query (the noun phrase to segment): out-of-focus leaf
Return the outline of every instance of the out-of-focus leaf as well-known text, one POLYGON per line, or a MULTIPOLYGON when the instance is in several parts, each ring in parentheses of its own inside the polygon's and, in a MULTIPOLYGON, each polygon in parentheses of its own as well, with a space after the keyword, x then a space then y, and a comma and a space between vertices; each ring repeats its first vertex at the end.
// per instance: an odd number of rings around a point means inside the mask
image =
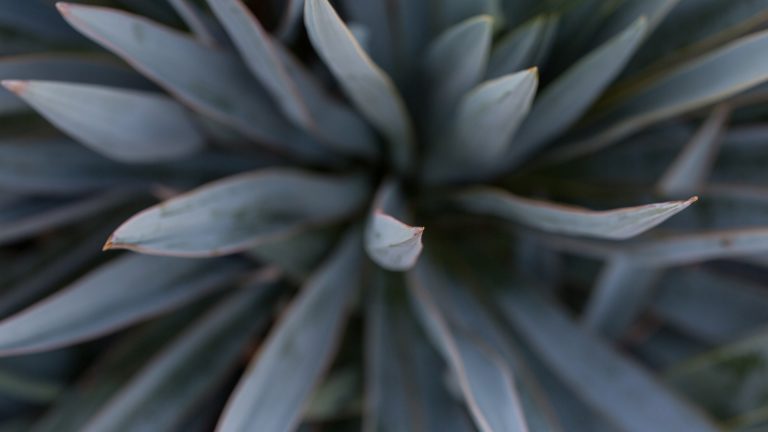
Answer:
MULTIPOLYGON (((88 236, 81 236, 75 233, 74 239, 67 239, 62 242, 51 247, 51 251, 36 249, 35 254, 37 259, 33 266, 22 269, 24 277, 18 279, 4 291, 0 297, 0 317, 4 318, 32 304, 54 289, 60 287, 63 282, 79 274, 87 264, 92 263, 100 253, 100 247, 112 228, 114 220, 103 225, 89 226, 88 236)), ((14 269, 19 265, 19 259, 13 259, 14 269)))
POLYGON ((623 32, 610 40, 585 56, 556 80, 547 86, 536 100, 530 114, 521 127, 513 145, 509 156, 511 163, 517 163, 563 132, 575 123, 621 71, 637 48, 646 33, 647 25, 644 18, 640 18, 623 32))
POLYGON ((376 152, 375 142, 369 134, 352 132, 365 130, 361 125, 349 123, 356 121, 356 117, 343 113, 334 112, 335 104, 325 103, 328 99, 322 92, 314 89, 308 94, 306 86, 312 82, 306 79, 303 86, 295 81, 296 71, 289 70, 302 68, 300 64, 285 63, 285 57, 291 54, 281 54, 271 37, 243 3, 239 0, 214 1, 208 0, 209 5, 223 23, 250 69, 282 109, 283 113, 297 125, 315 134, 319 138, 348 152, 369 157, 376 152), (338 116, 344 115, 344 121, 338 116), (308 100, 312 96, 316 100, 308 100))
MULTIPOLYGON (((446 30, 429 45, 424 60, 424 73, 428 80, 429 101, 431 113, 429 129, 433 139, 437 140, 441 138, 439 131, 443 130, 447 119, 451 116, 456 105, 463 96, 480 82, 485 74, 490 51, 492 32, 492 19, 486 15, 468 19, 446 30)), ((433 151, 439 151, 437 143, 433 143, 433 151)))
POLYGON ((0 322, 0 353, 5 355, 49 350, 91 339, 130 325, 216 291, 242 274, 242 265, 167 258, 127 255, 102 266, 46 299, 0 322))
POLYGON ((665 373, 665 381, 684 395, 720 419, 725 420, 759 410, 764 410, 766 405, 765 394, 768 384, 765 372, 765 365, 768 360, 768 337, 764 330, 757 334, 695 357, 673 367, 665 373))
POLYGON ((414 304, 425 328, 456 376, 464 398, 479 430, 484 432, 501 431, 527 431, 528 427, 518 396, 513 373, 493 347, 485 344, 463 328, 451 323, 445 311, 440 308, 433 292, 436 288, 432 269, 428 261, 422 261, 410 275, 409 286, 414 304))
POLYGON ((552 154, 552 158, 567 159, 596 151, 612 144, 638 130, 656 122, 700 108, 739 93, 768 80, 768 36, 768 32, 761 32, 735 41, 713 52, 692 61, 648 83, 643 87, 626 96, 611 109, 606 108, 607 115, 599 121, 603 129, 586 139, 572 143, 552 154))
POLYGON ((768 323, 768 296, 764 287, 735 277, 704 269, 694 269, 682 268, 668 271, 659 282, 657 293, 651 304, 652 310, 667 322, 684 331, 712 344, 721 344, 742 337, 768 323))
POLYGON ((327 0, 307 0, 305 6, 305 21, 310 40, 320 56, 336 78, 346 94, 365 117, 388 139, 391 160, 399 170, 405 170, 410 164, 413 151, 413 133, 410 119, 406 107, 393 82, 368 56, 362 49, 327 0))
POLYGON ((557 233, 611 239, 624 239, 638 235, 658 225, 695 202, 695 197, 685 201, 673 201, 605 211, 594 211, 572 206, 561 205, 517 196, 500 189, 485 187, 478 187, 458 193, 454 200, 460 207, 470 212, 491 215, 547 231, 557 233))
POLYGON ((724 105, 714 109, 707 119, 661 178, 657 187, 661 193, 667 196, 680 196, 694 193, 701 188, 708 175, 717 153, 722 132, 730 116, 730 108, 724 105))
POLYGON ((112 234, 105 249, 128 249, 150 254, 197 257, 236 253, 308 227, 345 218, 362 206, 369 189, 366 179, 359 176, 333 176, 286 169, 274 169, 238 175, 216 181, 141 212, 127 221, 112 234))
POLYGON ((448 28, 478 15, 487 15, 493 18, 500 26, 503 19, 499 0, 445 0, 437 6, 433 6, 436 10, 437 19, 441 29, 448 28))
POLYGON ((369 257, 380 266, 391 271, 405 271, 414 266, 423 248, 422 239, 424 228, 407 225, 397 218, 407 218, 402 196, 397 183, 391 179, 384 182, 377 193, 365 230, 364 244, 369 257))
MULTIPOLYGON (((90 83, 100 85, 124 87, 138 89, 149 89, 153 86, 144 78, 128 69, 99 58, 92 56, 68 54, 33 54, 8 57, 0 59, 0 79, 49 80, 90 83)), ((7 114, 26 110, 28 106, 11 93, 3 91, 0 95, 0 114, 7 114)))
POLYGON ((363 428, 364 432, 415 432, 425 430, 453 432, 464 432, 474 430, 467 415, 451 399, 443 381, 444 364, 425 339, 414 318, 410 313, 402 291, 406 289, 400 276, 379 271, 374 276, 374 284, 369 291, 366 328, 366 356, 367 362, 366 375, 366 414, 363 428))
POLYGON ((315 267, 328 254, 337 238, 340 230, 336 227, 325 227, 321 228, 312 228, 291 234, 260 245, 247 251, 249 255, 259 260, 276 266, 289 277, 297 281, 303 281, 310 275, 315 267))
POLYGON ((298 424, 303 407, 324 370, 328 365, 341 336, 341 332, 352 297, 359 286, 360 268, 362 263, 360 234, 356 230, 349 233, 328 260, 313 276, 274 327, 238 385, 226 406, 218 427, 221 432, 246 431, 258 424, 259 430, 265 432, 293 430, 298 424))
POLYGON ((226 52, 206 47, 191 37, 143 18, 113 9, 65 3, 56 4, 69 23, 82 33, 113 52, 178 98, 193 108, 256 139, 279 150, 291 152, 304 157, 316 159, 321 157, 311 143, 279 115, 262 88, 250 77, 246 68, 233 56, 226 52))
POLYGON ((13 0, 0 0, 0 25, 51 41, 72 43, 77 40, 77 36, 57 14, 51 3, 43 0, 33 0, 20 2, 13 0))
POLYGON ((12 190, 18 193, 44 193, 48 195, 71 194, 103 189, 132 183, 131 179, 126 177, 123 167, 73 142, 66 140, 17 140, 12 141, 0 141, 0 186, 5 190, 12 190))
POLYGON ((300 27, 302 14, 305 0, 287 0, 287 4, 277 32, 279 37, 284 40, 289 40, 293 38, 300 27))
POLYGON ((66 139, 29 139, 0 140, 0 188, 23 195, 69 196, 114 188, 146 189, 159 183, 172 187, 186 189, 211 179, 280 164, 280 159, 254 154, 247 158, 217 151, 202 152, 177 161, 169 161, 152 164, 121 164, 101 156, 77 143, 66 139))
POLYGON ((466 269, 466 268, 481 269, 460 282, 456 271, 438 270, 433 261, 427 261, 412 273, 412 281, 429 288, 432 299, 450 325, 454 326, 455 330, 471 338, 500 361, 504 368, 513 373, 514 385, 528 430, 536 432, 554 432, 562 429, 551 416, 551 408, 548 403, 542 396, 539 384, 529 372, 518 350, 512 343, 510 334, 505 333, 492 317, 492 313, 471 292, 473 287, 469 283, 485 282, 486 277, 492 278, 487 260, 480 259, 469 249, 463 248, 464 253, 455 260, 446 260, 441 263, 444 267, 466 269))
POLYGON ((505 315, 546 364, 582 398, 608 418, 622 430, 642 432, 650 431, 691 432, 718 431, 716 427, 701 414, 685 404, 652 378, 647 372, 625 359, 575 324, 569 321, 562 311, 525 289, 504 289, 495 299, 505 315))
POLYGON ((171 5, 176 10, 177 14, 181 17, 192 32, 203 44, 210 46, 216 45, 216 38, 213 31, 209 27, 209 23, 206 22, 206 18, 198 7, 188 0, 167 0, 171 5))
POLYGON ((171 430, 183 420, 185 415, 211 391, 224 384, 242 355, 250 338, 267 323, 269 316, 267 298, 271 290, 262 284, 250 284, 221 301, 211 310, 191 324, 184 332, 167 346, 127 383, 83 429, 84 432, 93 432, 117 430, 126 431, 144 431, 148 425, 157 430, 171 430))
MULTIPOLYGON (((642 71, 637 74, 639 78, 646 73, 674 65, 711 50, 725 43, 759 29, 768 19, 766 8, 768 4, 765 0, 756 0, 734 3, 727 0, 687 0, 679 2, 670 12, 668 17, 651 36, 648 41, 638 53, 632 69, 642 71), (689 31, 681 32, 679 28, 685 28, 689 31), (643 69, 647 64, 651 67, 643 69)), ((645 3, 640 0, 635 3, 645 3)))
POLYGON ((685 265, 708 260, 741 256, 760 253, 768 253, 768 230, 761 228, 746 229, 719 230, 680 235, 670 236, 656 240, 650 240, 636 245, 627 250, 628 257, 637 265, 665 267, 685 265))
POLYGON ((543 15, 536 18, 512 31, 495 44, 491 53, 488 68, 487 79, 493 79, 533 67, 538 67, 549 51, 558 22, 558 17, 554 15, 543 15))
POLYGON ((118 161, 138 163, 177 159, 200 150, 204 145, 204 138, 181 106, 171 99, 157 94, 82 84, 75 84, 45 81, 16 81, 6 80, 1 83, 28 103, 53 124, 93 150, 118 161))
POLYGON ((346 369, 342 369, 327 376, 324 382, 317 387, 304 413, 304 421, 313 422, 331 421, 349 414, 359 407, 359 398, 358 374, 356 370, 350 368, 346 369))
POLYGON ((27 432, 80 432, 87 421, 94 416, 107 400, 120 390, 143 365, 158 352, 199 313, 200 305, 182 310, 146 324, 128 332, 90 366, 76 384, 68 388, 45 414, 30 428, 27 432))
POLYGON ((63 389, 62 385, 42 379, 28 376, 10 371, 0 369, 0 395, 22 400, 29 403, 38 404, 47 404, 54 400, 61 393, 63 389))
POLYGON ((602 24, 598 32, 596 39, 601 40, 607 39, 620 32, 640 17, 646 17, 648 26, 647 35, 651 35, 658 26, 677 5, 681 0, 623 0, 621 3, 613 12, 602 24))
POLYGON ((633 265, 632 260, 619 255, 610 260, 602 270, 588 302, 584 317, 585 326, 594 332, 613 338, 619 338, 646 305, 651 296, 651 291, 660 276, 659 271, 653 268, 640 267, 633 265))
POLYGON ((87 217, 119 206, 136 197, 136 191, 115 190, 90 197, 65 200, 48 200, 30 199, 18 201, 0 208, 0 244, 11 243, 54 228, 80 221, 87 217))

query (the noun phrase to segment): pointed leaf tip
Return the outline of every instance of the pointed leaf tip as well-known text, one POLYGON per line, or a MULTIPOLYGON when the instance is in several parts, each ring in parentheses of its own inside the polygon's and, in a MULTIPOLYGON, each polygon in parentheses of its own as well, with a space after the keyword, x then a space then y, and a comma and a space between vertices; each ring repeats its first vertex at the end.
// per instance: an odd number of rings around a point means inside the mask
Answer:
POLYGON ((28 85, 28 81, 16 80, 2 80, 0 83, 7 89, 12 92, 16 94, 20 94, 24 92, 28 85))
POLYGON ((423 248, 422 238, 425 228, 410 226, 387 214, 377 211, 372 217, 367 228, 365 238, 365 247, 369 257, 381 267, 391 271, 404 271, 414 267, 423 248))
POLYGON ((70 4, 65 2, 56 2, 55 5, 60 14, 65 15, 69 13, 70 9, 70 4))

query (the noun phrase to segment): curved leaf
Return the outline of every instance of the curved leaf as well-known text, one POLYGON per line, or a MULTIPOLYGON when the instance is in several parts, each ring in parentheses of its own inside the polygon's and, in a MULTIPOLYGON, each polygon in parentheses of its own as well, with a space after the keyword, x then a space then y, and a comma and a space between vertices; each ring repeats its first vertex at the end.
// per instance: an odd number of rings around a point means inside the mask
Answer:
POLYGON ((137 255, 126 255, 100 267, 48 298, 0 322, 0 353, 7 355, 48 350, 89 340, 143 320, 216 291, 242 273, 242 266, 171 258, 162 258, 137 255))
POLYGON ((214 256, 239 252, 292 232, 347 217, 363 204, 369 188, 366 179, 359 176, 336 177, 286 169, 273 169, 238 175, 222 179, 140 212, 117 229, 106 244, 104 249, 128 249, 151 254, 194 257, 214 256))
POLYGON ((488 16, 478 16, 464 21, 446 30, 433 41, 427 49, 424 60, 425 74, 428 78, 430 105, 432 112, 430 127, 435 130, 441 130, 444 120, 450 116, 461 98, 480 82, 485 73, 488 61, 491 43, 493 20, 488 16))
POLYGON ((654 380, 649 373, 641 369, 567 319, 564 313, 551 304, 525 289, 508 289, 499 292, 496 303, 500 306, 506 317, 532 348, 553 371, 581 397, 623 430, 634 432, 661 431, 678 432, 714 432, 720 430, 701 414, 685 404, 668 390, 654 380))
POLYGON ((217 429, 221 432, 251 431, 256 424, 261 432, 280 432, 292 430, 297 426, 304 406, 324 370, 329 364, 335 348, 339 342, 347 311, 359 283, 361 261, 360 246, 360 235, 356 232, 350 232, 326 262, 313 276, 277 323, 250 365, 227 404, 217 429))
POLYGON ((249 10, 240 0, 208 0, 209 5, 224 25, 250 69, 280 106, 287 117, 297 125, 314 134, 331 145, 350 153, 370 157, 376 153, 375 142, 370 134, 365 133, 364 125, 360 124, 356 117, 344 112, 320 90, 307 87, 315 83, 306 79, 302 81, 297 79, 301 65, 294 61, 288 61, 289 54, 285 50, 275 46, 275 42, 249 10))
POLYGON ((27 102, 54 125, 84 144, 103 155, 122 162, 151 162, 177 159, 202 149, 204 145, 204 138, 181 106, 169 98, 157 94, 90 85, 42 81, 12 81, 6 80, 1 83, 27 102))
POLYGON ((410 275, 409 287, 420 318, 424 326, 456 376, 469 409, 479 430, 486 432, 529 431, 525 420, 516 389, 512 372, 495 351, 478 340, 470 337, 466 330, 453 325, 438 306, 432 292, 435 288, 430 286, 431 278, 427 273, 429 263, 423 260, 410 275))
POLYGON ((732 96, 768 80, 768 32, 761 32, 740 39, 680 67, 648 83, 642 88, 627 96, 608 112, 612 113, 599 121, 604 129, 585 140, 573 143, 552 154, 552 158, 563 160, 590 153, 610 145, 638 130, 653 123, 700 108, 732 96))
POLYGON ((518 163, 548 141, 562 133, 577 121, 610 83, 619 74, 639 45, 646 33, 647 27, 645 19, 640 18, 625 31, 591 52, 545 88, 535 102, 530 114, 521 127, 510 154, 511 162, 518 163))
POLYGON ((404 271, 412 267, 416 262, 423 248, 422 241, 423 227, 413 227, 402 222, 396 217, 404 217, 405 211, 397 184, 392 179, 383 183, 377 195, 365 229, 365 249, 371 259, 383 268, 393 271, 404 271))
POLYGON ((453 175, 476 173, 480 168, 496 165, 502 156, 509 151, 515 133, 529 111, 538 83, 538 70, 534 68, 486 82, 475 88, 461 100, 454 125, 448 129, 452 131, 449 140, 451 148, 446 150, 453 156, 453 163, 446 168, 461 172, 453 175))
POLYGON ((713 111, 678 156, 659 181, 657 187, 659 191, 667 196, 679 196, 694 193, 702 188, 716 157, 722 133, 730 116, 730 108, 722 106, 713 110, 713 111))
MULTIPOLYGON (((0 59, 0 80, 50 80, 75 82, 149 90, 155 87, 138 74, 117 64, 89 55, 61 54, 33 54, 29 55, 10 56, 0 59)), ((7 114, 25 110, 29 107, 10 92, 0 92, 0 114, 7 114)))
POLYGON ((363 50, 327 0, 307 0, 305 6, 305 21, 310 40, 320 56, 336 78, 346 94, 360 111, 388 140, 391 157, 398 170, 406 170, 410 164, 414 146, 411 122, 404 103, 393 82, 379 67, 375 65, 363 50))
POLYGON ((250 77, 246 68, 233 56, 226 52, 205 46, 190 36, 155 23, 145 18, 108 8, 58 2, 57 6, 64 17, 77 30, 122 58, 138 70, 194 109, 242 132, 264 144, 308 158, 321 158, 311 143, 278 114, 261 87, 250 77))
POLYGON ((477 187, 459 194, 455 200, 461 207, 471 212, 495 216, 547 231, 557 233, 611 239, 626 239, 640 234, 658 225, 686 208, 697 200, 696 196, 686 201, 674 201, 603 211, 594 211, 572 206, 556 204, 518 196, 508 193, 504 190, 487 187, 477 187))
POLYGON ((248 285, 218 303, 214 308, 190 324, 187 329, 138 372, 83 428, 83 432, 94 432, 112 430, 143 432, 149 424, 155 430, 173 430, 196 405, 207 397, 208 393, 225 383, 247 347, 248 342, 258 330, 266 325, 269 315, 266 301, 270 290, 262 284, 248 285))
POLYGON ((487 79, 493 79, 529 68, 538 66, 551 47, 555 30, 559 20, 556 15, 544 15, 535 18, 510 32, 494 45, 489 61, 487 79))

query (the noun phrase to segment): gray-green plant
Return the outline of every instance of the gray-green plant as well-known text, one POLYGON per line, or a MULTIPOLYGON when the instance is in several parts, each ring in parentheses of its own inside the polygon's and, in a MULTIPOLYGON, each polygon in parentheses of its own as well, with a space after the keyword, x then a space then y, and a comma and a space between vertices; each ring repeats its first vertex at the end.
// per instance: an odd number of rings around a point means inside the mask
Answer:
POLYGON ((768 429, 768 296, 768 188, 765 180, 768 102, 768 0, 244 0, 92 1, 0 0, 0 112, 0 431, 256 431, 260 432, 362 430, 369 432, 645 431, 756 431, 768 429))

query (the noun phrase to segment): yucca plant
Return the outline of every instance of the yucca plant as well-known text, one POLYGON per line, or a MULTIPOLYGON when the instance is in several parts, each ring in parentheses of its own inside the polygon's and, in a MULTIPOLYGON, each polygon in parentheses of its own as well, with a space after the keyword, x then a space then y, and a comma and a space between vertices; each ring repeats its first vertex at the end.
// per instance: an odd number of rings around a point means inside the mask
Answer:
POLYGON ((9 92, 0 94, 0 314, 0 430, 5 431, 405 431, 756 431, 768 429, 768 333, 760 328, 768 322, 768 218, 766 94, 768 67, 767 0, 320 0, 96 1, 54 4, 43 0, 0 0, 0 80, 9 92))

